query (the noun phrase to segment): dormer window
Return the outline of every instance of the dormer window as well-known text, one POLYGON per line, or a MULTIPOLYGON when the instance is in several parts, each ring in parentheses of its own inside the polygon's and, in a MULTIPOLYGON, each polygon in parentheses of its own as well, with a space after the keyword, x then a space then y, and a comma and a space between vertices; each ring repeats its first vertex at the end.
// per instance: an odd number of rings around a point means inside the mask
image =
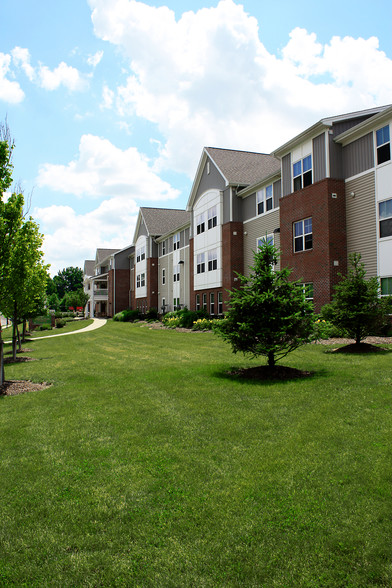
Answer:
POLYGON ((390 146, 390 134, 389 125, 386 126, 376 131, 377 155, 377 164, 379 165, 391 159, 390 146))
POLYGON ((294 192, 301 189, 312 184, 312 156, 308 154, 308 156, 298 161, 293 164, 293 184, 294 192))

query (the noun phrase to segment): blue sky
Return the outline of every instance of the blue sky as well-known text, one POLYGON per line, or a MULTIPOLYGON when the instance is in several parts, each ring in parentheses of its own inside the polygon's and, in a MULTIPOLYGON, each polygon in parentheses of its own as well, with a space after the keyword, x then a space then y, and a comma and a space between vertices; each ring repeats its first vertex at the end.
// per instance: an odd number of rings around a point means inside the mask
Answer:
POLYGON ((326 116, 392 103, 392 3, 388 0, 323 2, 244 0, 198 1, 66 0, 2 0, 0 7, 0 119, 7 119, 16 142, 14 179, 21 182, 27 197, 31 195, 30 211, 45 235, 44 252, 52 274, 69 265, 83 266, 84 259, 94 258, 96 247, 121 248, 131 243, 139 206, 185 207, 203 145, 258 151, 268 153, 305 128, 326 116))

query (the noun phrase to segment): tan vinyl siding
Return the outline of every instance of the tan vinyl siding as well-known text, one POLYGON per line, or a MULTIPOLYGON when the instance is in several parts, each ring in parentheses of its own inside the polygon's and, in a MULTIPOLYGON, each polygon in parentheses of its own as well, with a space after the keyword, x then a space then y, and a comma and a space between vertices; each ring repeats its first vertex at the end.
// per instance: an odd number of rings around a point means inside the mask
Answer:
POLYGON ((165 298, 166 302, 166 305, 170 305, 170 310, 172 310, 172 298, 173 270, 172 256, 173 255, 170 254, 160 257, 159 261, 158 290, 159 294, 158 299, 159 310, 162 304, 162 298, 165 298), (162 284, 162 270, 165 269, 165 285, 162 284))
MULTIPOLYGON (((279 209, 268 214, 259 217, 243 224, 244 230, 244 275, 249 276, 250 272, 249 268, 253 265, 254 259, 254 252, 256 251, 257 239, 266 235, 267 234, 272 234, 280 225, 280 220, 279 209)), ((279 233, 274 233, 274 243, 276 247, 280 248, 280 237, 279 233)), ((279 261, 276 269, 280 269, 279 261)))
POLYGON ((347 250, 348 254, 356 252, 361 254, 362 258, 368 277, 377 276, 377 227, 375 197, 375 180, 374 171, 358 178, 346 182, 346 211, 347 233, 347 250), (355 196, 351 196, 353 192, 355 196))

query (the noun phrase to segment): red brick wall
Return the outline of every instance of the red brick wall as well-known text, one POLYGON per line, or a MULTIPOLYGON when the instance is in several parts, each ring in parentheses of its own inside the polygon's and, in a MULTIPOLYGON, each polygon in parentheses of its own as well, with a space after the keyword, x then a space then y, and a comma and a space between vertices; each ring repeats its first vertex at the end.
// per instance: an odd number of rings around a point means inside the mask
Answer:
POLYGON ((313 283, 315 311, 319 311, 322 306, 330 301, 334 286, 338 280, 338 273, 346 274, 347 268, 346 221, 345 206, 345 186, 342 180, 326 179, 286 196, 280 200, 280 225, 281 265, 294 269, 291 278, 313 283), (312 216, 313 246, 312 250, 293 253, 293 222, 298 221, 312 216), (332 198, 332 193, 336 194, 338 198, 332 198), (336 260, 339 264, 335 267, 336 260))
MULTIPOLYGON (((236 278, 236 272, 243 275, 244 269, 243 242, 243 226, 242 222, 229 222, 222 226, 222 283, 224 294, 224 301, 227 297, 226 290, 231 290, 238 287, 239 283, 236 278)), ((224 303, 224 310, 228 309, 224 303)))
POLYGON ((129 308, 129 291, 130 269, 116 269, 115 297, 115 306, 114 311, 116 313, 129 308))

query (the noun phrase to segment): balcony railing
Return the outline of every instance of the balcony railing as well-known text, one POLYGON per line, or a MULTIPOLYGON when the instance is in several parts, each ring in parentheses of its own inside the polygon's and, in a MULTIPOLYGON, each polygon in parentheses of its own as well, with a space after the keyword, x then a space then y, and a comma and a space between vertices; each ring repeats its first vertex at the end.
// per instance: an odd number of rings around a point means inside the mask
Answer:
POLYGON ((96 289, 94 289, 94 297, 96 298, 99 296, 108 296, 108 289, 98 288, 96 289))

